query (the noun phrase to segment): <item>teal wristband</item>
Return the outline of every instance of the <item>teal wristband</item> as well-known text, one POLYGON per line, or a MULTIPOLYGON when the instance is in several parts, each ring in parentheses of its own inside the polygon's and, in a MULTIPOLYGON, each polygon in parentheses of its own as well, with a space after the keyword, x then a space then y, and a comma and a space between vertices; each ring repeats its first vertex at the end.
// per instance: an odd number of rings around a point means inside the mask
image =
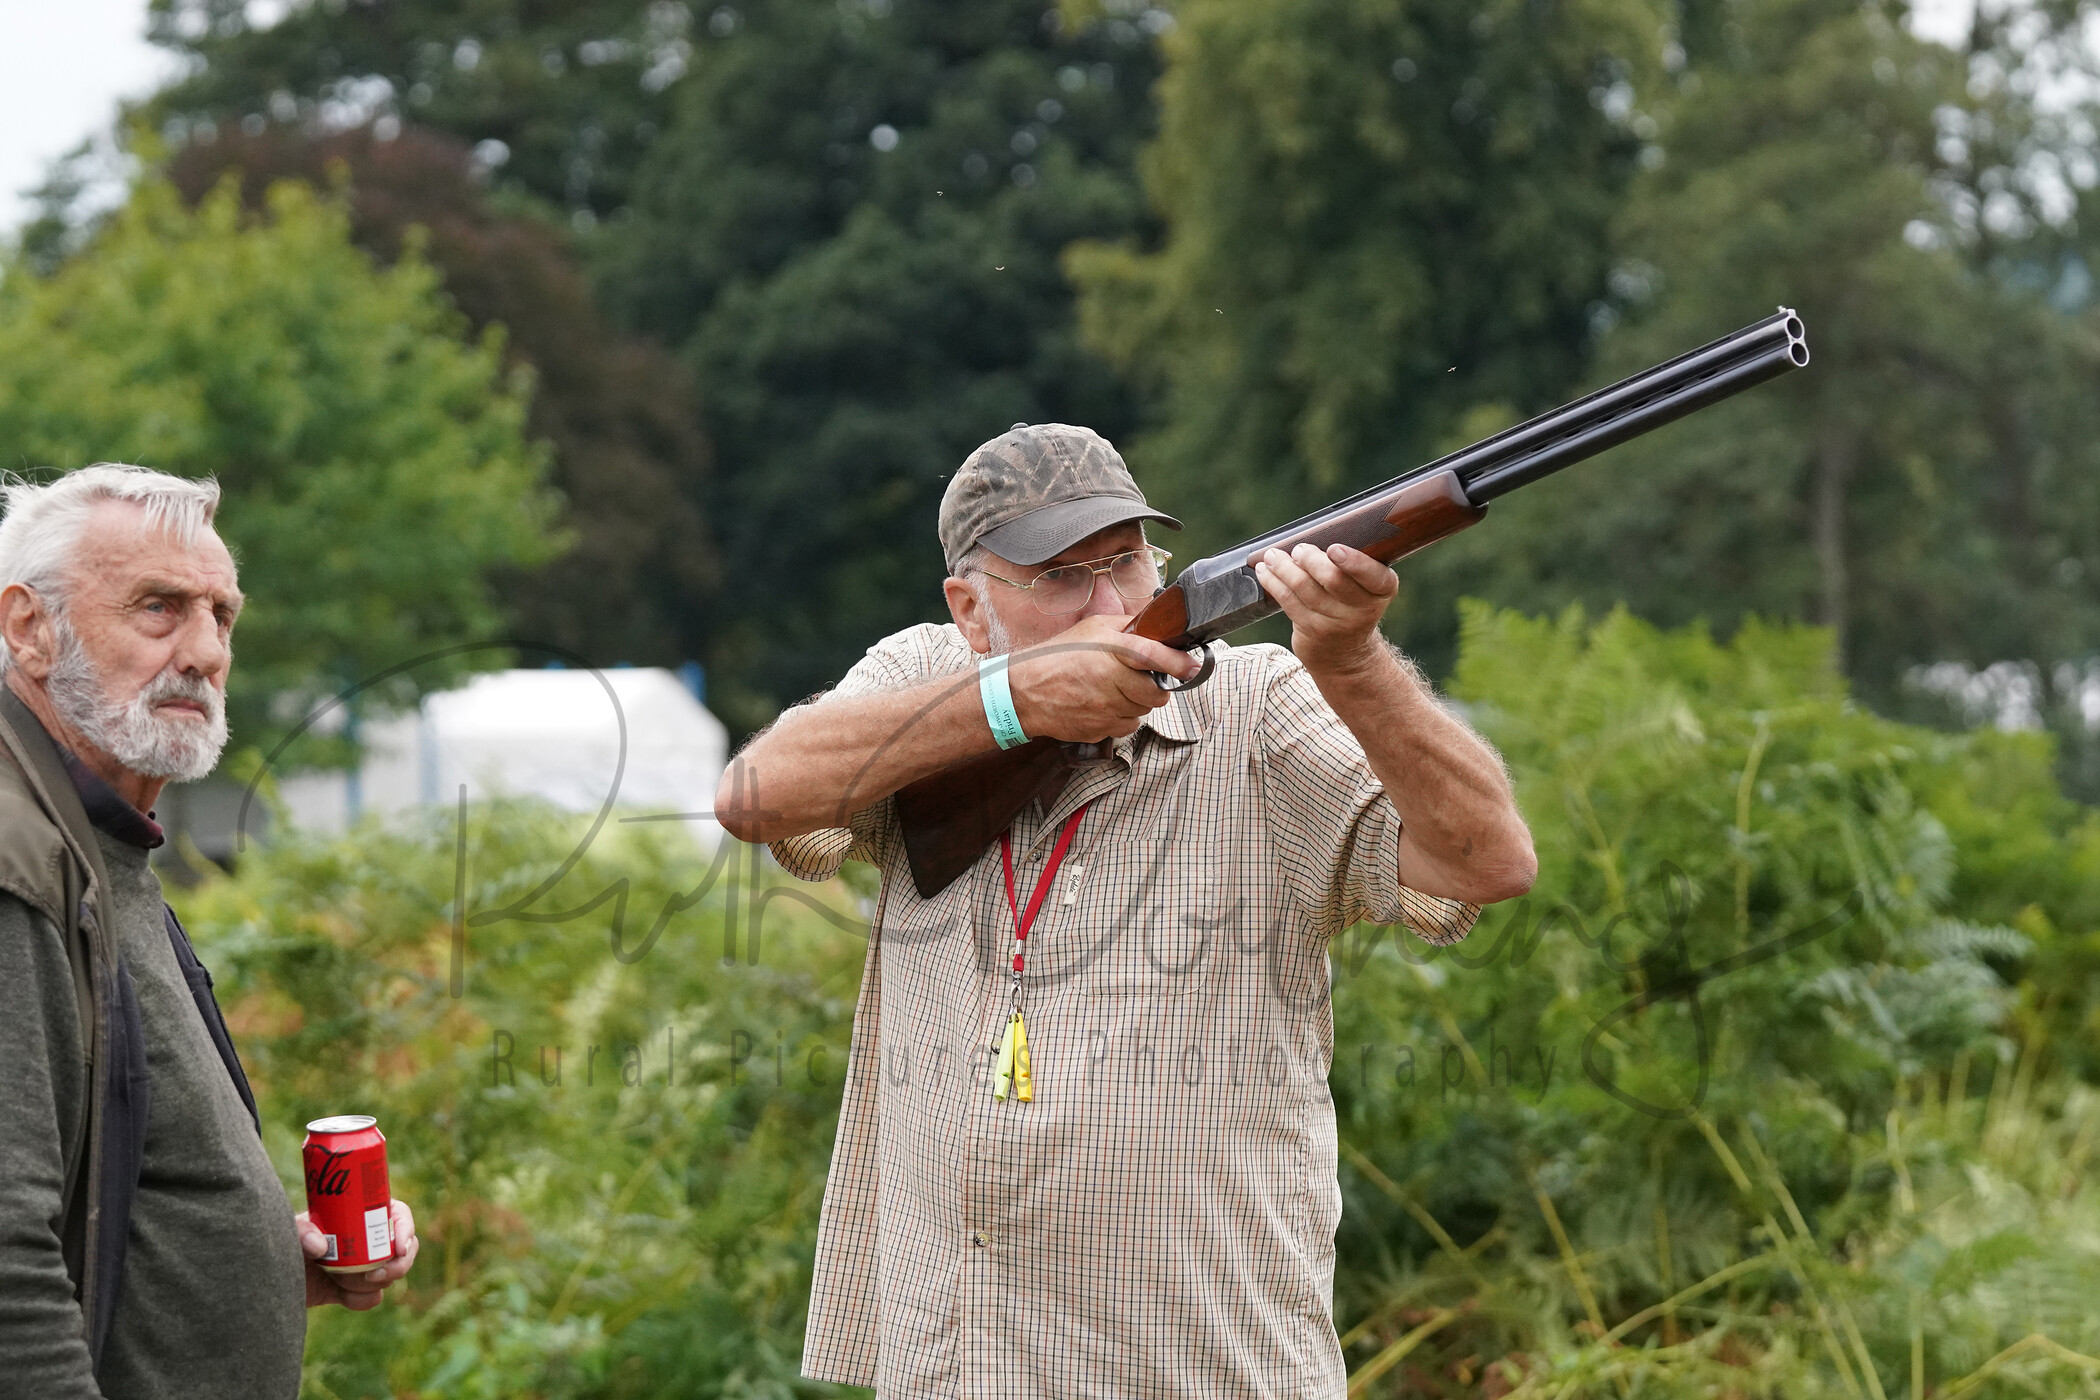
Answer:
POLYGON ((1029 741, 1018 720, 1011 693, 1008 671, 1009 656, 987 656, 979 662, 980 690, 983 707, 993 735, 1001 749, 1010 749, 1029 741))

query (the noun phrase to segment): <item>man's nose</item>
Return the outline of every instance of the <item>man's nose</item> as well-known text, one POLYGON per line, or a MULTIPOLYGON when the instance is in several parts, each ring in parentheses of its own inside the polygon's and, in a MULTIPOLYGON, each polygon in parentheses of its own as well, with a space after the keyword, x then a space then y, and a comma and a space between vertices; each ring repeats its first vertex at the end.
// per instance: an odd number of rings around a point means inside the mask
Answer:
POLYGON ((231 655, 229 639, 222 633, 217 617, 208 610, 193 614, 186 622, 173 660, 180 671, 196 673, 209 679, 229 669, 231 655))
POLYGON ((1108 574, 1104 572, 1093 572, 1091 576, 1092 590, 1087 604, 1080 613, 1081 618, 1096 615, 1125 615, 1130 611, 1120 593, 1114 586, 1108 574))

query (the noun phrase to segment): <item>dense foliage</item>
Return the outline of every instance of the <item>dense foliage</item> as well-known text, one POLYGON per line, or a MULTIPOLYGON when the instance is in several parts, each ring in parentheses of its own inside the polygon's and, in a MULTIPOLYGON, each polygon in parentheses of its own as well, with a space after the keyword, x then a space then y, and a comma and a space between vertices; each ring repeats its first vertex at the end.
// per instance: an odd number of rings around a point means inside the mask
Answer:
POLYGON ((213 140, 219 125, 355 125, 381 114, 488 143, 487 160, 506 166, 506 182, 564 209, 609 215, 627 201, 636 166, 669 117, 676 83, 694 57, 695 17, 687 5, 635 0, 431 0, 290 4, 266 23, 246 0, 149 0, 149 29, 153 39, 197 61, 187 74, 155 97, 151 107, 174 121, 173 135, 213 140))
POLYGON ((795 899, 765 896, 787 876, 754 877, 749 852, 728 842, 712 857, 676 830, 612 824, 601 832, 533 806, 477 807, 466 822, 463 914, 452 908, 459 831, 448 812, 388 833, 371 827, 340 843, 282 846, 193 893, 183 910, 212 963, 229 1022, 261 1091, 267 1141, 295 1196, 301 1125, 328 1112, 373 1112, 387 1135, 395 1192, 416 1207, 424 1254, 404 1295, 376 1314, 313 1313, 306 1390, 311 1397, 783 1395, 795 1373, 813 1237, 845 1062, 845 1036, 865 944, 795 899), (552 886, 517 917, 476 922, 552 878, 552 886), (602 894, 618 900, 551 921, 602 894))
POLYGON ((1859 690, 1885 712, 1916 703, 1901 688, 1912 669, 1935 661, 2031 658, 2045 674, 2089 656, 2100 629, 2100 597, 2087 575, 2100 566, 2094 385, 2100 382, 2100 340, 2056 231, 2041 217, 2040 148, 2067 154, 2084 140, 2026 103, 2014 56, 1981 41, 1968 57, 1916 38, 1873 7, 1788 3, 1746 7, 1689 83, 1662 103, 1655 167, 1636 183, 1622 216, 1619 279, 1625 322, 1600 342, 1598 372, 1627 373, 1789 303, 1804 313, 1815 358, 1810 369, 1498 505, 1502 520, 1426 566, 1446 587, 1532 607, 1623 602, 1666 624, 1703 616, 1725 630, 1750 615, 1809 617, 1828 625, 1859 690))
MULTIPOLYGON (((1958 43, 1920 38, 1901 0, 1176 0, 291 0, 153 0, 155 36, 192 63, 135 115, 147 174, 122 212, 68 225, 63 178, 0 285, 0 434, 14 467, 126 456, 221 476, 254 605, 237 674, 244 735, 266 732, 265 705, 509 624, 602 661, 705 659, 715 708, 740 731, 836 677, 881 632, 940 613, 932 505, 967 448, 1018 420, 1080 420, 1119 440, 1157 501, 1190 521, 1181 562, 1790 303, 1806 316, 1816 362, 1799 374, 1500 503, 1487 525, 1408 562, 1392 624, 1511 758, 1543 857, 1540 885, 1448 954, 1369 928, 1334 948, 1345 1213, 1335 1305, 1358 1395, 1888 1396, 2100 1393, 2100 1197, 2100 819, 2064 795, 2100 795, 2099 174, 2084 3, 1983 5, 1958 43), (1896 720, 2040 719, 2055 735, 1940 732, 1896 720)), ((566 868, 579 825, 531 807, 469 813, 465 908, 455 908, 451 818, 266 849, 187 897, 261 1087, 281 1167, 306 1116, 360 1106, 381 1114, 431 1250, 398 1307, 315 1319, 310 1395, 819 1395, 795 1375, 814 1227, 862 952, 843 883, 810 901, 657 827, 610 825, 566 868)))
POLYGON ((1531 608, 1627 604, 1656 621, 1799 617, 1827 625, 1861 694, 1889 713, 1974 719, 1916 684, 1925 666, 2013 664, 2015 689, 2058 733, 2080 792, 2100 792, 2100 750, 2084 718, 2100 592, 2094 481, 2093 126, 2078 5, 1983 7, 1958 45, 1916 38, 1903 4, 1816 0, 1596 0, 1556 7, 1418 0, 1185 0, 1181 4, 802 0, 758 6, 571 0, 567 3, 301 4, 262 27, 234 0, 156 0, 157 35, 199 64, 150 106, 178 142, 374 119, 388 132, 427 125, 476 146, 496 188, 576 221, 608 315, 681 351, 694 370, 720 469, 695 499, 722 553, 722 593, 673 579, 697 603, 680 643, 705 651, 725 714, 741 729, 836 676, 874 634, 940 612, 928 518, 943 478, 969 446, 1019 419, 1080 418, 1121 440, 1151 490, 1195 527, 1182 553, 1225 543, 1788 303, 1809 319, 1815 371, 1508 501, 1493 528, 1412 563, 1397 635, 1443 674, 1460 595, 1531 608))
POLYGON ((1159 426, 1138 455, 1161 499, 1187 503, 1204 547, 1219 548, 1420 462, 1482 401, 1540 409, 1580 371, 1588 348, 1590 309, 1606 295, 1613 228, 1640 144, 1620 107, 1652 65, 1661 10, 1643 0, 1600 0, 1555 7, 1446 0, 1400 6, 1365 0, 1199 0, 1177 6, 1158 95, 1162 131, 1144 158, 1145 184, 1167 227, 1159 247, 1080 245, 1069 256, 1091 338, 1160 395, 1159 426))
POLYGON ((720 594, 688 598, 688 633, 711 669, 710 703, 741 728, 837 678, 873 637, 937 612, 940 561, 930 522, 945 478, 972 447, 1016 421, 1075 420, 1123 437, 1136 426, 1128 393, 1079 342, 1058 255, 1074 239, 1123 237, 1143 223, 1134 156, 1151 129, 1149 95, 1165 11, 1135 7, 1095 23, 1067 25, 1036 0, 796 0, 747 8, 602 0, 525 9, 493 3, 303 5, 274 27, 254 28, 231 0, 159 0, 158 35, 203 65, 153 104, 169 134, 192 144, 238 127, 308 126, 355 111, 450 132, 496 161, 495 187, 575 215, 606 308, 622 323, 681 350, 696 372, 716 469, 700 502, 720 554, 720 594))
MULTIPOLYGON (((2094 1385, 2100 1331, 2084 1302, 2100 1284, 2099 1097, 2082 1079, 2099 1044, 2088 970, 2100 945, 2100 821, 2055 791, 2046 741, 1989 733, 1954 738, 1881 720, 1848 701, 1821 631, 1750 626, 1724 646, 1696 627, 1665 633, 1625 615, 1544 619, 1469 608, 1456 692, 1512 760, 1543 857, 1538 889, 1441 954, 1392 929, 1357 928, 1335 945, 1335 1067, 1346 1198, 1335 1300, 1359 1394, 1885 1395, 1953 1385, 2020 1345, 1980 1395, 2094 1385)), ((612 824, 550 888, 583 823, 500 806, 468 816, 463 910, 454 908, 454 819, 267 851, 187 906, 260 1082, 273 1152, 290 1177, 299 1121, 318 1112, 370 1108, 388 1125, 400 1183, 421 1207, 428 1261, 398 1308, 318 1320, 309 1355, 309 1393, 592 1396, 825 1393, 794 1378, 815 1224, 863 950, 847 886, 819 890, 827 915, 733 846, 711 856, 658 827, 612 824)))
MULTIPOLYGON (((101 460, 130 461, 186 476, 216 475, 227 493, 219 528, 239 560, 247 607, 229 701, 242 739, 256 743, 300 710, 296 701, 424 652, 498 635, 502 617, 489 584, 493 570, 543 561, 553 550, 543 456, 524 436, 528 379, 503 369, 500 330, 469 339, 426 262, 412 251, 382 271, 349 241, 343 208, 296 184, 273 189, 262 217, 249 217, 231 185, 189 209, 167 183, 148 181, 86 251, 46 278, 15 262, 0 281, 0 434, 11 470, 70 469, 101 460)), ((430 684, 459 673, 457 663, 420 672, 430 684)))
POLYGON ((389 264, 411 248, 439 274, 444 292, 476 331, 499 326, 507 364, 530 368, 533 386, 525 430, 548 450, 565 548, 551 561, 500 571, 495 588, 510 634, 608 664, 675 665, 703 654, 716 559, 704 516, 708 455, 689 373, 660 346, 614 330, 597 310, 585 279, 570 257, 566 231, 531 211, 505 207, 482 187, 476 159, 459 141, 418 129, 382 142, 366 127, 319 138, 277 126, 255 137, 233 129, 186 145, 169 160, 169 178, 194 203, 237 171, 247 203, 258 208, 280 180, 298 179, 342 193, 356 245, 389 264))
POLYGON ((678 115, 644 165, 632 219, 607 231, 597 259, 607 301, 627 321, 684 347, 699 374, 720 466, 714 515, 722 532, 724 583, 712 654, 724 714, 745 725, 836 680, 875 637, 941 612, 933 516, 947 476, 973 447, 1017 421, 1084 421, 1118 437, 1134 424, 1122 386, 1078 344, 1071 297, 1056 260, 1073 239, 1121 235, 1142 215, 1132 164, 1149 126, 1153 11, 1070 31, 1035 0, 792 0, 712 15, 729 17, 681 87, 678 115))
POLYGON ((1393 6, 1361 0, 1195 0, 1177 7, 1146 183, 1168 232, 1158 248, 1076 247, 1069 256, 1092 341, 1161 394, 1157 426, 1131 455, 1172 500, 1202 494, 1207 538, 1220 545, 1787 305, 1803 312, 1816 358, 1812 370, 1506 500, 1492 527, 1409 563, 1402 640, 1444 669, 1459 595, 1533 608, 1618 603, 1670 624, 1703 616, 1724 629, 1753 614, 1825 623, 1862 693, 1883 708, 1927 712, 1904 683, 1931 662, 2030 661, 2039 701, 2074 745, 2090 745, 2078 695, 2100 622, 2092 409, 2100 362, 2086 261, 2091 109, 2040 94, 2091 64, 2073 35, 2084 8, 1988 7, 1959 49, 1915 37, 1900 6, 1782 0, 1707 5, 1393 6))
POLYGON ((1360 929, 1338 947, 1336 1092, 1354 1175, 1342 1238, 1352 1264, 1337 1311, 1376 1366, 1395 1364, 1393 1394, 1457 1393, 1467 1370, 1491 1393, 1588 1394, 1893 1394, 1964 1377, 2034 1329, 2087 1353, 2098 1340, 2078 1299, 2100 1281, 2079 1157, 2100 1125, 2100 1099, 2072 1072, 2090 1051, 2090 1024, 2065 1034, 2037 1013, 2054 979, 2018 975, 2053 963, 2099 922, 2100 822, 2053 793, 2046 744, 1993 734, 1953 740, 1879 719, 1851 704, 1829 665, 1826 633, 1748 625, 1724 648, 1697 628, 1665 634, 1620 612, 1598 623, 1538 620, 1469 607, 1455 689, 1512 761, 1541 852, 1540 886, 1447 955, 1360 929))

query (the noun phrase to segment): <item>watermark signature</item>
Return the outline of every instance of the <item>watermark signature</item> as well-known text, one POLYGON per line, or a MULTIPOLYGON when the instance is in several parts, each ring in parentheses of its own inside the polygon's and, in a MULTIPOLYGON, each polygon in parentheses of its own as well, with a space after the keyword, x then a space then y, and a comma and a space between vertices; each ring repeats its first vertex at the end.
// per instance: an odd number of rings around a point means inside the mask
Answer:
MULTIPOLYGON (((1512 902, 1485 948, 1479 930, 1464 944, 1414 946, 1403 924, 1359 925, 1328 949, 1333 974, 1353 977, 1388 937, 1401 958, 1422 967, 1443 957, 1463 970, 1480 971, 1506 955, 1510 968, 1522 968, 1550 932, 1563 931, 1599 956, 1613 976, 1634 989, 1592 1023, 1578 1052, 1583 1075, 1628 1108, 1662 1120, 1696 1113, 1708 1089, 1710 1050, 1702 992, 1724 977, 1807 946, 1847 925, 1861 911, 1857 894, 1803 924, 1699 965, 1690 962, 1691 882, 1682 870, 1664 863, 1661 934, 1637 954, 1619 957, 1614 936, 1657 926, 1625 910, 1589 920, 1567 902, 1544 903, 1534 924, 1532 897, 1512 902), (1695 1081, 1679 1104, 1653 1104, 1625 1088, 1598 1053, 1616 1028, 1662 1002, 1681 1005, 1693 1030, 1695 1081)), ((465 996, 471 932, 504 923, 557 926, 603 916, 611 954, 621 964, 636 964, 653 950, 674 920, 720 894, 723 964, 760 964, 767 913, 783 899, 856 936, 896 941, 971 938, 979 972, 997 976, 1005 944, 947 922, 915 929, 858 918, 807 891, 764 878, 764 848, 721 835, 696 881, 664 898, 645 929, 630 934, 631 881, 623 875, 564 907, 546 907, 615 816, 628 769, 629 728, 617 691, 605 674, 562 648, 520 640, 450 647, 401 663, 335 694, 274 747, 248 785, 240 807, 237 849, 244 849, 249 818, 262 784, 296 740, 372 690, 423 667, 477 652, 537 653, 591 675, 602 690, 619 743, 604 796, 572 846, 536 881, 495 908, 471 909, 469 792, 460 784, 454 806, 448 994, 465 996)), ((1182 804, 1176 803, 1155 858, 1134 863, 1110 909, 1090 912, 1089 941, 1043 974, 1053 979, 1085 977, 1134 944, 1152 973, 1176 979, 1195 973, 1204 959, 1261 958, 1267 992, 1283 1017, 1303 1015, 1330 994, 1330 979, 1304 977, 1292 963, 1292 922, 1282 910, 1253 907, 1243 892, 1210 890, 1205 915, 1181 914, 1161 938, 1161 911, 1188 905, 1171 897, 1184 866, 1174 859, 1182 804)), ((931 687, 932 698, 861 766, 835 816, 841 829, 874 800, 866 778, 883 751, 976 680, 967 674, 950 686, 931 687)), ((731 765, 731 793, 738 818, 762 822, 780 816, 764 807, 747 764, 731 765)), ((711 822, 714 810, 621 814, 622 823, 711 822)), ((891 889, 910 886, 899 859, 883 875, 891 889)), ((1451 1087, 1452 1045, 1439 1052, 1439 1081, 1451 1087)), ((1553 1074, 1550 1055, 1537 1064, 1542 1095, 1553 1074)), ((596 1047, 588 1047, 583 1076, 596 1081, 596 1047)), ((1401 1056, 1411 1081, 1416 1051, 1409 1045, 1401 1056)), ((562 1075, 560 1047, 554 1047, 556 1083, 562 1075)))
MULTIPOLYGON (((855 1049, 802 1035, 791 1045, 785 1033, 736 1028, 714 1042, 667 1024, 662 1031, 607 1043, 526 1040, 505 1027, 490 1030, 486 1088, 568 1092, 687 1087, 700 1083, 821 1094, 857 1072, 881 1076, 894 1087, 939 1090, 952 1074, 966 1073, 981 1087, 993 1075, 996 1051, 944 1042, 922 1043, 892 1035, 862 1070, 855 1070, 855 1049)), ((1564 1066, 1559 1047, 1537 1034, 1513 1044, 1498 1021, 1485 1026, 1484 1048, 1476 1051, 1471 1040, 1418 1036, 1350 1045, 1326 1068, 1298 1064, 1292 1047, 1281 1039, 1231 1035, 1171 1046, 1143 1027, 1085 1031, 1076 1038, 1075 1068, 1083 1079, 1109 1078, 1122 1086, 1151 1081, 1193 1090, 1211 1079, 1234 1090, 1259 1084, 1278 1089, 1299 1079, 1317 1085, 1333 1074, 1353 1078, 1357 1092, 1435 1093, 1441 1104, 1460 1094, 1504 1092, 1542 1101, 1564 1066)))

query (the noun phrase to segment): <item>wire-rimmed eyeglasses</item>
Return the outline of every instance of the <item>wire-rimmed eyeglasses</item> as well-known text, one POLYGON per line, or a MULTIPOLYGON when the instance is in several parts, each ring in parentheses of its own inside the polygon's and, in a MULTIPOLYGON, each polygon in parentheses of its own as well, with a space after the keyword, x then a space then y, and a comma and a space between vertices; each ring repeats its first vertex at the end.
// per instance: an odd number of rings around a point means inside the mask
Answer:
POLYGON ((1172 557, 1169 551, 1149 546, 1097 560, 1052 567, 1028 582, 1018 582, 980 568, 985 575, 1011 587, 1028 592, 1037 609, 1050 616, 1078 612, 1090 603, 1098 575, 1106 574, 1118 594, 1126 600, 1141 601, 1151 598, 1160 586, 1165 562, 1172 557))

